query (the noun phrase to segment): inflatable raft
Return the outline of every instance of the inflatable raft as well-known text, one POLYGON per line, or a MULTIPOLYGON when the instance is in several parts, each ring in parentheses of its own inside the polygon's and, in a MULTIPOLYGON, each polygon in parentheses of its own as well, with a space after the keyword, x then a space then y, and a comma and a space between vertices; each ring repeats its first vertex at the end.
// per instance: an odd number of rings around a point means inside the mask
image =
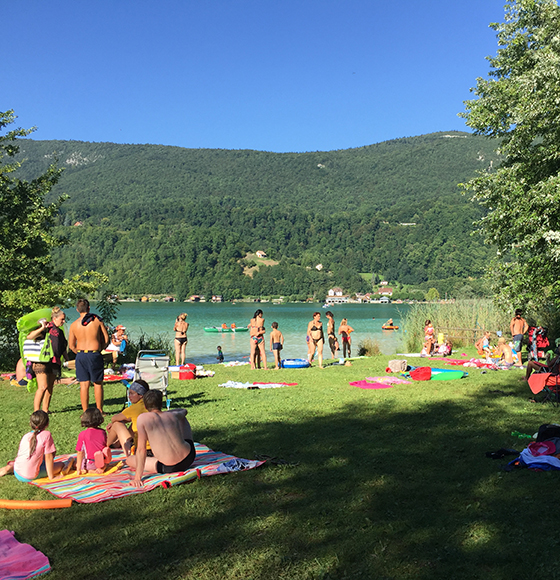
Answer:
POLYGON ((311 365, 307 359, 283 359, 281 362, 281 368, 307 368, 311 365))
POLYGON ((383 329, 381 330, 398 330, 399 328, 399 326, 385 326, 384 324, 381 328, 383 329))

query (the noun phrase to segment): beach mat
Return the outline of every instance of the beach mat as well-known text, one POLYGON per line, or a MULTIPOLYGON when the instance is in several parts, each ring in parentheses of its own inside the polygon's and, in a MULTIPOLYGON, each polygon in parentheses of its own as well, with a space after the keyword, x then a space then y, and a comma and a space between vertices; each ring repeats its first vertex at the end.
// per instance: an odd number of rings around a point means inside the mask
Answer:
MULTIPOLYGON (((133 486, 134 470, 124 465, 123 469, 117 470, 115 465, 111 469, 112 473, 99 475, 89 474, 85 476, 70 475, 55 481, 50 481, 46 478, 34 480, 32 484, 48 491, 56 497, 66 499, 68 498, 80 503, 96 503, 127 496, 150 491, 160 486, 169 487, 207 476, 256 468, 265 462, 242 459, 212 450, 203 444, 195 443, 197 455, 196 459, 188 471, 169 474, 148 474, 143 477, 143 487, 137 488, 133 486)), ((117 452, 113 457, 118 462, 122 462, 125 454, 117 452)), ((67 459, 73 455, 62 455, 55 459, 61 461, 67 459)))

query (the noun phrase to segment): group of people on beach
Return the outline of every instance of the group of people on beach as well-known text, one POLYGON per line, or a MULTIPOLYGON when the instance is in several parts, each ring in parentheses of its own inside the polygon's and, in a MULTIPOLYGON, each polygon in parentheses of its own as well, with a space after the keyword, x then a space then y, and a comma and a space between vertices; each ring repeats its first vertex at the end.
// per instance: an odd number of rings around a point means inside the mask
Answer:
MULTIPOLYGON (((265 322, 262 309, 258 309, 249 323, 250 339, 251 343, 250 358, 251 369, 261 368, 261 360, 265 369, 267 369, 266 355, 264 342, 265 332, 265 322)), ((307 326, 306 339, 308 348, 307 359, 312 364, 316 353, 319 368, 323 368, 323 353, 325 338, 320 312, 313 312, 312 319, 307 326)), ((284 338, 278 327, 278 322, 272 322, 270 338, 270 350, 274 353, 275 369, 281 368, 281 360, 280 353, 284 345, 284 338)), ((327 321, 327 337, 333 359, 340 349, 339 342, 335 332, 335 321, 331 311, 326 311, 327 321)), ((341 336, 344 358, 351 356, 351 333, 355 331, 348 323, 347 319, 343 318, 337 333, 341 336)))
POLYGON ((66 318, 64 312, 58 307, 53 308, 50 321, 40 319, 38 328, 29 333, 25 340, 36 344, 35 349, 41 351, 46 339, 51 340, 53 356, 46 362, 30 361, 27 370, 37 378, 38 387, 34 399, 34 411, 30 418, 31 431, 22 437, 15 460, 0 469, 0 477, 12 472, 21 481, 27 482, 42 477, 54 478, 60 475, 68 475, 75 469, 77 476, 92 472, 103 473, 112 458, 111 448, 122 447, 128 465, 135 470, 133 485, 142 486, 143 473, 168 473, 186 471, 196 457, 191 428, 186 418, 187 410, 179 409, 162 412, 163 394, 160 390, 151 390, 148 383, 142 380, 133 381, 128 390, 129 406, 111 417, 106 432, 101 426, 105 419, 103 408, 103 392, 104 362, 101 353, 112 342, 101 318, 91 313, 88 300, 79 299, 76 306, 79 317, 70 327, 67 341, 62 328, 66 318), (68 349, 75 353, 76 377, 79 383, 82 410, 81 425, 85 428, 79 435, 76 447, 77 456, 65 462, 54 462, 56 450, 51 433, 47 430, 49 423, 49 406, 55 381, 60 376, 63 357, 68 349), (89 385, 94 385, 95 407, 89 408, 89 385))

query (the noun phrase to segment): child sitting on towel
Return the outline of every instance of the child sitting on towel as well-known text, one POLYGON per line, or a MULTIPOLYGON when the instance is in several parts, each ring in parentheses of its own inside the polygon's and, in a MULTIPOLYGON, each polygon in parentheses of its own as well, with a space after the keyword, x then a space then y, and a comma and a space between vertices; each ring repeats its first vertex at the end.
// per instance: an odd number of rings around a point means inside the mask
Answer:
MULTIPOLYGON (((144 380, 138 379, 130 385, 128 392, 128 398, 131 404, 119 413, 112 416, 109 424, 107 428, 108 432, 108 445, 113 447, 117 444, 117 440, 127 456, 131 454, 132 447, 137 444, 137 420, 139 415, 148 412, 143 401, 143 397, 149 390, 149 384, 144 380)), ((150 449, 148 442, 148 450, 150 449)))
POLYGON ((0 470, 0 477, 13 472, 18 481, 29 482, 38 478, 47 477, 52 480, 61 473, 65 475, 73 468, 74 462, 73 458, 66 463, 62 462, 53 462, 56 451, 51 433, 47 429, 49 422, 49 417, 46 412, 39 410, 32 413, 30 420, 32 431, 25 434, 21 440, 16 458, 0 470))
POLYGON ((99 474, 103 473, 106 465, 110 462, 112 457, 111 451, 107 445, 107 434, 105 430, 100 427, 104 420, 102 413, 95 407, 90 407, 81 415, 81 425, 86 429, 79 434, 76 447, 77 455, 77 460, 76 471, 78 475, 85 473, 94 471, 99 474))

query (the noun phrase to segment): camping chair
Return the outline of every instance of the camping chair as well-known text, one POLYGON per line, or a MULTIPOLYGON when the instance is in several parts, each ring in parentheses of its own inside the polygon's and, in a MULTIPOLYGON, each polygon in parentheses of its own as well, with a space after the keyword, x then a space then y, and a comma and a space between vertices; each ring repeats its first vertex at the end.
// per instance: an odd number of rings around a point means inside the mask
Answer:
POLYGON ((554 406, 558 406, 560 403, 560 375, 548 372, 538 372, 531 375, 528 380, 529 386, 533 394, 537 394, 543 391, 545 395, 541 403, 548 401, 552 402, 554 406))
POLYGON ((162 391, 164 397, 167 399, 168 378, 170 358, 166 352, 155 350, 141 350, 138 353, 135 365, 134 380, 143 379, 149 384, 150 389, 162 391))

